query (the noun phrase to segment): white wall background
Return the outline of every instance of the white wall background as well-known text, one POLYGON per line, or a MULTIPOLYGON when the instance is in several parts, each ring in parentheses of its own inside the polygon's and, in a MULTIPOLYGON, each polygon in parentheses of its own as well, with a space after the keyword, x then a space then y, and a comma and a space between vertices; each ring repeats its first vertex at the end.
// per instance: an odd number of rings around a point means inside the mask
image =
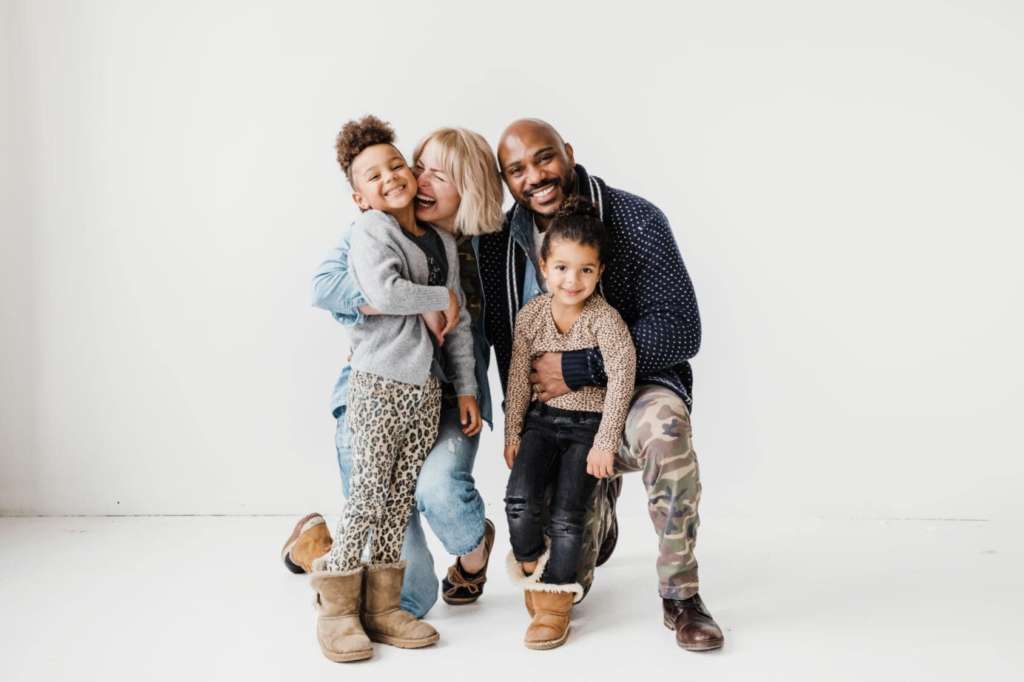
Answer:
MULTIPOLYGON (((0 125, 2 221, 0 245, 0 514, 230 514, 336 512, 338 483, 327 397, 348 349, 342 328, 307 303, 309 275, 355 212, 333 157, 333 138, 343 121, 372 111, 396 124, 403 150, 440 124, 467 125, 495 143, 505 124, 522 115, 546 118, 575 146, 577 160, 610 183, 653 200, 669 216, 699 296, 705 340, 696 362, 695 434, 705 485, 704 515, 784 516, 1021 517, 1021 320, 1024 153, 1024 8, 1014 2, 789 2, 569 3, 542 2, 254 3, 6 2, 0 12, 0 125)), ((499 433, 487 433, 476 472, 495 514, 505 485, 499 433)))

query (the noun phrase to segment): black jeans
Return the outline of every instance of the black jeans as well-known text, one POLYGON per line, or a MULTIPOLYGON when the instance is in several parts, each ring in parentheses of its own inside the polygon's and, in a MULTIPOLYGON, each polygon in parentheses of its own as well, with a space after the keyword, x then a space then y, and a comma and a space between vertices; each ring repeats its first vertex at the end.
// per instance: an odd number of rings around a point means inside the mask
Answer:
POLYGON ((556 482, 550 508, 549 534, 551 541, 551 554, 541 581, 551 584, 570 584, 576 582, 576 571, 581 549, 585 510, 598 480, 586 472, 587 458, 602 418, 602 413, 564 410, 551 407, 535 401, 530 406, 525 420, 520 447, 511 472, 505 497, 506 509, 514 557, 521 562, 536 560, 545 552, 545 543, 541 525, 541 510, 548 483, 556 482))

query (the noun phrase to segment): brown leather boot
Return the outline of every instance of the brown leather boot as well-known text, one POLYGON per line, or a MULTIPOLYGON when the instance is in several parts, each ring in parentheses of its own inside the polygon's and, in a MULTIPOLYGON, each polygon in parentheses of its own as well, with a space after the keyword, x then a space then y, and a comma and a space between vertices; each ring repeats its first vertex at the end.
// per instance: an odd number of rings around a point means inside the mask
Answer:
POLYGON ((312 513, 300 519, 282 549, 281 557, 286 567, 292 572, 297 574, 308 573, 312 571, 312 564, 314 560, 327 554, 331 549, 333 542, 324 519, 319 513, 312 513))
POLYGON ((698 594, 686 600, 663 599, 664 624, 670 629, 675 629, 677 644, 685 650, 700 651, 721 648, 724 643, 724 635, 698 594))
POLYGON ((366 659, 372 656, 372 646, 361 625, 359 617, 363 577, 363 568, 345 572, 329 572, 325 570, 326 559, 320 559, 311 579, 311 584, 317 595, 316 604, 319 614, 317 625, 317 639, 323 653, 330 661, 345 662, 366 659))
POLYGON ((406 562, 402 561, 394 564, 371 564, 366 567, 362 621, 366 632, 371 641, 409 649, 425 647, 439 641, 439 634, 431 625, 416 618, 400 608, 400 600, 406 562))
MULTIPOLYGON (((570 628, 569 615, 575 594, 573 591, 563 591, 531 590, 533 611, 532 620, 526 631, 524 643, 527 648, 538 650, 545 650, 559 647, 567 640, 570 628)), ((544 585, 545 588, 568 588, 571 586, 551 585, 544 585)))
POLYGON ((534 610, 532 596, 532 592, 529 590, 524 590, 524 600, 527 611, 531 618, 534 616, 534 610))

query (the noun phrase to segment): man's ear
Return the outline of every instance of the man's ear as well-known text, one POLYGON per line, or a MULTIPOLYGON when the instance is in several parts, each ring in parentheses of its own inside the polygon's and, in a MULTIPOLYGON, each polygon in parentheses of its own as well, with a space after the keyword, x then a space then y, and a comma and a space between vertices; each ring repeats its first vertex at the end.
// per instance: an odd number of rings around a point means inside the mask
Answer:
POLYGON ((572 146, 568 143, 565 143, 565 150, 569 161, 571 166, 575 166, 574 157, 572 146))
POLYGON ((353 201, 358 205, 361 211, 366 211, 370 209, 370 206, 366 199, 361 194, 357 192, 353 192, 352 197, 353 201))

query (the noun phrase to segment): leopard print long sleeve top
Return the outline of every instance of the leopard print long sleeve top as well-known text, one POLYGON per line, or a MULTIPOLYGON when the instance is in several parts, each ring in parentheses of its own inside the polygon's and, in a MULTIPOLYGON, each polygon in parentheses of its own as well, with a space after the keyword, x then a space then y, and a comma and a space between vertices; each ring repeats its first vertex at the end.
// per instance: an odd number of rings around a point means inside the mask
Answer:
POLYGON ((580 316, 564 335, 557 330, 551 310, 552 294, 548 293, 534 298, 521 309, 516 319, 506 396, 505 445, 520 444, 525 415, 531 401, 537 399, 529 380, 532 359, 541 352, 567 352, 599 347, 603 357, 608 378, 607 388, 587 386, 548 401, 547 405, 561 409, 604 413, 593 447, 613 452, 617 450, 630 404, 635 382, 636 355, 629 329, 616 310, 596 293, 588 299, 580 316))

